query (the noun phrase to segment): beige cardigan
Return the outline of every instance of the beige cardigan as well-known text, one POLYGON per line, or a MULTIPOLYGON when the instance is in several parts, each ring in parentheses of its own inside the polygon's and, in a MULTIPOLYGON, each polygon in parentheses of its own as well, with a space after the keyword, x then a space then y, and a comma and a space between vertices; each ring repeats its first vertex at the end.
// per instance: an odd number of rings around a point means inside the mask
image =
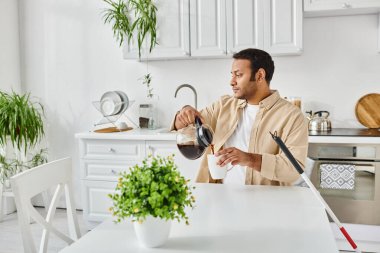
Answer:
MULTIPOLYGON (((245 184, 262 185, 291 185, 291 183, 298 179, 299 175, 274 141, 269 133, 276 131, 278 136, 282 139, 299 163, 304 166, 307 154, 308 142, 308 130, 307 121, 300 110, 292 104, 281 98, 278 92, 274 91, 271 95, 263 100, 259 104, 259 110, 256 116, 252 129, 249 145, 248 152, 253 153, 261 154, 262 158, 261 173, 247 166, 245 184)), ((213 142, 215 146, 215 151, 221 149, 227 140, 235 130, 243 109, 247 103, 245 100, 240 100, 230 96, 223 96, 216 102, 204 109, 200 111, 206 122, 214 130, 214 135, 213 142)), ((210 147, 206 149, 196 180, 198 182, 204 182, 217 183, 218 181, 212 179, 209 173, 206 155, 211 153, 210 147)), ((171 128, 174 129, 174 119, 171 128)))

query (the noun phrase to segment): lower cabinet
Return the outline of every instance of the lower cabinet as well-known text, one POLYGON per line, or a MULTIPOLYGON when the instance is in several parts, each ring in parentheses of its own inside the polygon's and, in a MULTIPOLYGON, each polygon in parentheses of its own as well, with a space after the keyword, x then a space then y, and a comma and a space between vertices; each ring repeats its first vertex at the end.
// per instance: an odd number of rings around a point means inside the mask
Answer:
POLYGON ((132 166, 141 162, 143 158, 150 154, 155 155, 166 156, 174 154, 174 158, 179 170, 184 177, 193 181, 197 173, 201 159, 195 160, 188 160, 180 153, 174 140, 138 140, 140 141, 132 140, 98 139, 91 138, 87 139, 79 137, 81 190, 82 196, 83 216, 88 228, 91 229, 98 223, 112 216, 108 209, 112 206, 112 202, 108 195, 109 193, 113 193, 116 186, 119 173, 123 171, 127 171, 132 166))

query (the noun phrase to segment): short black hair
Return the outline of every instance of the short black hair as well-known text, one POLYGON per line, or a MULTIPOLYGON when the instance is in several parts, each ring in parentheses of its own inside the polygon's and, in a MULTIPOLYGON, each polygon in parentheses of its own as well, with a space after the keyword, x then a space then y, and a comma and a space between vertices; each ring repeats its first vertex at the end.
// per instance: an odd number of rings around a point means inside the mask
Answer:
POLYGON ((265 78, 268 84, 269 84, 273 76, 274 70, 274 63, 271 56, 266 52, 262 50, 253 48, 249 48, 247 49, 242 50, 239 52, 234 54, 233 57, 235 59, 245 59, 250 61, 251 65, 251 80, 255 81, 254 80, 254 77, 257 71, 261 68, 265 69, 266 74, 265 78))

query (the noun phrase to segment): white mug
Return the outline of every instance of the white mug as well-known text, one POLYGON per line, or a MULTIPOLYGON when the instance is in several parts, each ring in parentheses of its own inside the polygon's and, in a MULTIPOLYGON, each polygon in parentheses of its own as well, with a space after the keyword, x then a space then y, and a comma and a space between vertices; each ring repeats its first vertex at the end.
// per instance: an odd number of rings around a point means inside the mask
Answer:
POLYGON ((224 166, 217 165, 217 163, 220 157, 216 157, 216 156, 212 154, 208 154, 207 156, 208 162, 208 167, 212 178, 215 179, 224 179, 228 171, 234 167, 233 165, 228 164, 224 166))

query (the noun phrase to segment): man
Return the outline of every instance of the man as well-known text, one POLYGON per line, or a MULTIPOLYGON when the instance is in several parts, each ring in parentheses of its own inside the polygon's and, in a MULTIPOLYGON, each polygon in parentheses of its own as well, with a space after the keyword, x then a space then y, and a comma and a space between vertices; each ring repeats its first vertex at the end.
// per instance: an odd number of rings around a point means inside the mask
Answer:
MULTIPOLYGON (((230 163, 235 166, 229 171, 222 183, 231 184, 280 185, 290 185, 298 179, 299 175, 271 137, 270 132, 277 132, 297 160, 303 167, 306 159, 308 144, 308 132, 307 121, 298 108, 280 97, 278 91, 270 90, 270 83, 274 70, 274 64, 270 55, 264 51, 257 49, 245 49, 233 55, 233 60, 231 73, 232 77, 230 83, 234 96, 222 96, 221 99, 199 112, 191 106, 185 106, 181 111, 177 112, 172 128, 177 130, 194 123, 195 116, 199 116, 203 123, 210 125, 214 132, 213 141, 216 153, 219 158, 218 164, 223 165, 230 163)), ((207 159, 205 154, 196 178, 196 182, 219 182, 212 179, 208 170, 207 159)), ((206 153, 210 153, 210 147, 206 153)))

